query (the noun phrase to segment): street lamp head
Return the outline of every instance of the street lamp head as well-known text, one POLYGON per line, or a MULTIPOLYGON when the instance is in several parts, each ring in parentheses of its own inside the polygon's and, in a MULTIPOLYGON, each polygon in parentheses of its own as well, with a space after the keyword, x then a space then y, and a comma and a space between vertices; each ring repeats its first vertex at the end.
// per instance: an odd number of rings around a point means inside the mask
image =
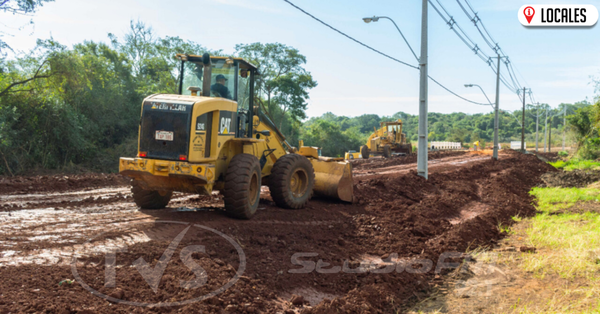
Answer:
POLYGON ((473 84, 466 84, 463 86, 468 87, 473 87, 473 84))
POLYGON ((370 23, 371 21, 376 22, 379 20, 379 17, 374 16, 372 17, 367 17, 363 18, 363 21, 366 23, 370 23))

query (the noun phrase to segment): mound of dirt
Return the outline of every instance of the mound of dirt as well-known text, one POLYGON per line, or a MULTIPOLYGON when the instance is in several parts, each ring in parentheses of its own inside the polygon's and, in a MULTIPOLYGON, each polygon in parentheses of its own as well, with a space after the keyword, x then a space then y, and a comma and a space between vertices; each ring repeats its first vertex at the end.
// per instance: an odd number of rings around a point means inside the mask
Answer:
POLYGON ((550 172, 542 175, 541 179, 543 180, 544 184, 543 186, 552 187, 576 187, 580 188, 585 187, 591 184, 600 180, 600 171, 582 170, 575 170, 571 171, 564 171, 550 172))
POLYGON ((45 192, 58 192, 111 186, 118 186, 129 185, 130 179, 117 174, 87 173, 88 174, 66 175, 34 176, 0 177, 0 194, 23 194, 45 192))
MULTIPOLYGON (((359 182, 355 187, 355 193, 359 204, 364 204, 369 215, 360 215, 354 220, 359 233, 354 239, 369 253, 383 258, 393 253, 405 258, 428 259, 436 263, 443 252, 464 252, 468 247, 489 246, 502 236, 497 224, 511 225, 513 216, 532 216, 536 210, 531 204, 532 199, 528 192, 530 188, 541 183, 540 176, 547 171, 557 171, 534 156, 511 153, 509 158, 504 158, 499 161, 490 160, 451 171, 432 174, 428 181, 414 173, 398 177, 384 177, 359 182)), ((404 272, 391 274, 383 278, 371 278, 358 288, 341 298, 323 302, 306 313, 340 313, 359 312, 370 313, 387 312, 394 301, 414 299, 423 296, 433 282, 434 272, 419 275, 404 272)), ((400 311, 398 306, 394 311, 400 311)))
MULTIPOLYGON (((78 283, 58 286, 61 281, 74 278, 69 265, 0 266, 0 311, 27 312, 59 312, 128 313, 137 312, 282 313, 326 314, 333 313, 402 313, 412 302, 425 298, 435 283, 435 277, 446 274, 434 272, 441 256, 445 252, 463 252, 468 248, 493 245, 503 235, 497 227, 510 225, 514 215, 530 216, 535 213, 529 189, 542 183, 540 175, 557 170, 533 156, 507 151, 498 161, 478 156, 447 170, 430 173, 428 181, 412 171, 391 176, 376 174, 364 179, 355 178, 354 192, 357 200, 353 205, 315 198, 305 209, 291 211, 275 207, 268 198, 262 198, 257 215, 248 221, 233 220, 220 213, 223 201, 217 196, 181 196, 166 210, 129 213, 134 207, 129 200, 112 198, 101 205, 102 221, 95 215, 77 223, 87 226, 67 229, 91 228, 92 224, 108 227, 117 223, 124 224, 128 219, 145 221, 138 231, 153 242, 133 243, 127 251, 116 254, 116 281, 113 288, 106 285, 106 260, 105 255, 82 257, 78 268, 82 280, 97 291, 126 301, 159 303, 189 300, 216 290, 233 277, 241 262, 236 252, 224 238, 202 229, 190 229, 174 252, 155 291, 133 264, 141 258, 154 268, 182 228, 145 222, 149 220, 176 221, 203 225, 227 235, 243 249, 246 261, 245 272, 236 284, 214 297, 190 304, 161 308, 142 308, 109 302, 90 293, 78 283), (205 245, 204 253, 191 254, 191 260, 205 270, 207 281, 198 289, 185 289, 181 280, 189 281, 199 277, 182 257, 182 249, 194 245, 205 245), (365 262, 374 266, 367 271, 359 271, 365 262), (389 263, 395 267, 391 272, 375 271, 385 269, 389 263), (303 273, 294 272, 307 266, 314 267, 303 273), (421 272, 415 270, 421 266, 431 269, 421 272)), ((16 242, 9 250, 20 250, 32 235, 30 229, 18 231, 19 221, 4 229, 8 234, 0 240, 16 242)), ((125 225, 122 232, 115 231, 105 236, 108 240, 131 237, 125 225)), ((18 210, 2 216, 3 221, 17 221, 18 210)), ((48 224, 42 231, 59 233, 56 224, 48 224)), ((72 205, 86 208, 88 202, 76 201, 72 205)), ((386 163, 402 159, 382 160, 379 167, 383 168, 386 163)), ((80 245, 84 238, 76 238, 74 244, 80 245)), ((461 256, 443 262, 461 261, 461 256)))
POLYGON ((554 162, 562 158, 556 153, 558 152, 536 152, 538 153, 533 153, 539 156, 543 160, 547 162, 554 162))
MULTIPOLYGON (((393 166, 413 163, 417 163, 417 154, 411 154, 407 156, 395 156, 391 158, 375 158, 355 160, 351 161, 354 169, 372 169, 393 166)), ((465 151, 435 151, 428 153, 428 160, 433 160, 442 158, 446 157, 457 156, 463 155, 469 153, 465 151)))

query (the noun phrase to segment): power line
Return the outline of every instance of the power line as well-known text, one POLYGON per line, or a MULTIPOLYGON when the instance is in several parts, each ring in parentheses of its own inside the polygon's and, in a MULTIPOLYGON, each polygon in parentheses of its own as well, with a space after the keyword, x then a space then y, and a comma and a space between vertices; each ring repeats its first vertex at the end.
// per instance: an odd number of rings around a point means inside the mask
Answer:
POLYGON ((420 67, 412 65, 408 63, 395 58, 376 49, 356 39, 337 29, 318 18, 287 0, 283 0, 295 8, 317 21, 338 33, 347 38, 375 52, 392 60, 407 66, 416 69, 420 67))
MULTIPOLYGON (((464 0, 467 6, 473 15, 469 14, 466 9, 462 4, 460 0, 456 0, 462 9, 465 14, 473 23, 484 40, 492 50, 499 54, 503 56, 507 56, 504 52, 499 45, 497 41, 495 41, 481 19, 475 11, 469 1, 470 0, 464 0)), ((521 77, 527 86, 530 86, 518 69, 515 71, 515 69, 511 62, 507 60, 506 66, 513 82, 517 87, 524 86, 519 82, 516 71, 521 77)))
MULTIPOLYGON (((444 21, 454 32, 464 44, 484 61, 492 70, 496 74, 497 72, 490 57, 486 54, 481 49, 466 33, 449 13, 439 0, 436 1, 442 10, 448 17, 445 16, 437 7, 432 0, 428 0, 429 3, 444 21)), ((512 86, 508 82, 506 78, 500 73, 500 78, 503 84, 504 85, 511 90, 515 91, 517 86, 512 86)), ((470 16, 463 7, 464 12, 465 12, 469 18, 470 16)))
POLYGON ((474 104, 486 106, 492 104, 477 103, 479 102, 472 101, 461 96, 452 91, 446 87, 430 76, 428 74, 429 79, 430 79, 435 83, 450 93, 457 97, 462 99, 466 101, 474 104))
MULTIPOLYGON (((365 44, 341 31, 311 14, 288 0, 283 0, 283 1, 317 21, 322 24, 345 37, 371 50, 392 60, 415 69, 419 69, 419 67, 412 65, 397 59, 386 54, 370 46, 365 44)), ((428 75, 429 79, 453 95, 463 100, 474 104, 481 105, 489 105, 473 101, 459 95, 448 88, 430 76, 428 75)))

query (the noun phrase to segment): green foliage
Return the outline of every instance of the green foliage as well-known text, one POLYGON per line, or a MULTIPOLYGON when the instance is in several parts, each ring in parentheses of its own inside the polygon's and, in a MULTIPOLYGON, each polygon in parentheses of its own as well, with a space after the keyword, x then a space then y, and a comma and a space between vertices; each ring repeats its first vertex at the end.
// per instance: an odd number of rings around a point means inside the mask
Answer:
POLYGON ((296 49, 279 43, 254 43, 236 45, 235 49, 238 56, 244 58, 257 66, 262 77, 258 82, 256 89, 263 92, 266 97, 266 109, 274 120, 275 124, 283 128, 286 118, 298 122, 306 117, 305 112, 307 105, 308 91, 317 86, 317 82, 313 80, 312 75, 304 67, 307 58, 296 49))
POLYGON ((350 149, 360 147, 367 139, 355 128, 351 128, 343 131, 340 126, 330 121, 324 120, 320 120, 311 124, 307 127, 303 128, 302 137, 304 139, 305 145, 321 147, 323 156, 343 157, 343 154, 350 149))
POLYGON ((176 37, 155 38, 151 29, 140 22, 132 22, 130 31, 121 42, 110 34, 111 46, 102 43, 86 42, 76 45, 70 49, 51 40, 38 42, 38 46, 31 52, 0 63, 0 174, 21 174, 38 168, 49 169, 74 168, 70 165, 81 165, 88 169, 106 171, 116 171, 118 156, 135 156, 141 102, 144 97, 156 93, 175 93, 177 89, 178 63, 174 57, 176 53, 194 53, 201 54, 208 50, 199 45, 176 37))
POLYGON ((530 195, 536 197, 538 204, 537 208, 542 211, 549 213, 561 209, 568 207, 580 201, 593 201, 595 202, 600 201, 600 190, 591 188, 559 188, 561 187, 543 188, 535 187, 530 191, 530 195), (562 204, 564 206, 558 206, 562 204))
POLYGON ((568 152, 566 151, 559 151, 558 154, 558 156, 562 157, 566 157, 568 156, 568 152))
POLYGON ((558 169, 562 169, 566 171, 579 170, 585 170, 590 169, 595 170, 600 168, 600 162, 593 161, 589 160, 571 159, 572 160, 565 161, 559 160, 555 162, 548 163, 558 169))
POLYGON ((595 159, 600 157, 600 141, 598 129, 598 126, 600 122, 600 102, 598 102, 593 105, 584 107, 577 109, 573 115, 566 116, 569 124, 573 129, 576 134, 576 138, 578 143, 578 150, 576 156, 582 159, 595 159))

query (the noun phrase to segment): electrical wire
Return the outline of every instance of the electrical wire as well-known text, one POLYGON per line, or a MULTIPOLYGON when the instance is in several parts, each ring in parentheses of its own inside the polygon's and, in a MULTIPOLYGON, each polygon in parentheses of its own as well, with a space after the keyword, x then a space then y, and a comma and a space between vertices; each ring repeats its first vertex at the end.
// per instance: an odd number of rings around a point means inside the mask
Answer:
MULTIPOLYGON (((439 0, 435 0, 438 4, 442 11, 434 4, 432 0, 428 0, 429 3, 442 19, 445 23, 449 25, 451 30, 455 31, 454 32, 465 45, 477 55, 487 64, 491 67, 495 74, 497 74, 497 68, 496 70, 490 57, 484 52, 481 49, 466 33, 449 13, 439 0), (443 11, 447 16, 445 16, 442 12, 443 11)), ((517 86, 511 85, 501 72, 500 79, 505 86, 511 90, 515 92, 517 86)), ((466 11, 463 6, 464 12, 470 17, 466 11)))
MULTIPOLYGON (((472 14, 472 16, 463 5, 460 0, 456 0, 459 5, 465 14, 473 23, 482 37, 489 47, 497 53, 502 56, 507 56, 501 48, 496 40, 493 38, 483 22, 479 17, 468 0, 464 0, 465 4, 469 9, 472 14)), ((512 63, 507 58, 506 65, 513 84, 516 87, 523 86, 520 82, 517 76, 517 72, 519 74, 527 86, 530 86, 524 77, 517 68, 516 71, 512 63)))
MULTIPOLYGON (((339 30, 334 27, 311 14, 288 0, 282 0, 313 19, 326 26, 334 31, 351 40, 375 52, 392 60, 415 69, 419 69, 419 67, 412 65, 390 56, 374 48, 363 43, 339 30)), ((473 104, 482 105, 486 106, 487 104, 476 102, 468 99, 459 95, 448 88, 436 80, 432 77, 428 75, 429 79, 448 92, 457 97, 463 100, 473 104)))
POLYGON ((326 26, 334 31, 366 48, 371 50, 394 61, 415 69, 419 69, 419 67, 400 60, 382 52, 356 39, 337 29, 325 22, 306 11, 294 4, 288 0, 282 0, 284 1, 298 10, 309 16, 315 20, 326 26))
POLYGON ((482 106, 492 105, 490 104, 481 103, 473 101, 472 101, 457 94, 446 87, 430 76, 428 74, 429 79, 430 79, 435 83, 450 93, 459 98, 465 101, 478 105, 484 105, 482 106))

